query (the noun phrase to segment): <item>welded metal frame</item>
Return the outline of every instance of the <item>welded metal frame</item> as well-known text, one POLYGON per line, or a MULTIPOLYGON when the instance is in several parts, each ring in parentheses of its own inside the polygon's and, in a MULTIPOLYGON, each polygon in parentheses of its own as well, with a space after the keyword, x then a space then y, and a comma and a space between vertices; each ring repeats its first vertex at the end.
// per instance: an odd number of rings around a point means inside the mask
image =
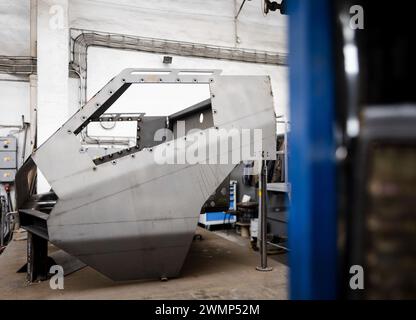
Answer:
MULTIPOLYGON (((125 69, 105 86, 83 107, 76 113, 41 146, 35 151, 17 179, 19 185, 27 182, 26 173, 31 171, 33 160, 50 184, 58 200, 46 220, 48 241, 114 280, 128 280, 142 278, 174 277, 178 276, 193 237, 201 208, 208 198, 227 177, 236 165, 231 162, 231 153, 236 150, 240 151, 249 150, 260 158, 264 152, 264 159, 275 160, 276 132, 274 106, 269 76, 221 76, 218 70, 125 69), (183 142, 184 147, 175 147, 173 141, 165 141, 153 147, 132 150, 109 162, 97 163, 84 151, 78 134, 92 121, 96 121, 131 85, 145 85, 149 83, 168 84, 208 84, 210 89, 213 126, 175 139, 183 142), (160 165, 155 162, 154 154, 176 148, 181 152, 199 135, 206 135, 221 129, 262 129, 262 150, 253 150, 253 140, 220 152, 218 156, 227 156, 230 162, 223 164, 211 164, 211 154, 202 162, 194 164, 172 164, 160 165)), ((18 190, 29 190, 28 186, 22 185, 18 190)), ((26 197, 18 194, 21 204, 26 197)))

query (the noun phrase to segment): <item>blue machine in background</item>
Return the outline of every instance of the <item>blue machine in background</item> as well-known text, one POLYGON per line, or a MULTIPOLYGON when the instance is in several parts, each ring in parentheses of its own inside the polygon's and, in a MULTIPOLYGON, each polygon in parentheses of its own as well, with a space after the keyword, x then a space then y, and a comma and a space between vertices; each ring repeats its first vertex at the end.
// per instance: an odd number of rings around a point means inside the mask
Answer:
POLYGON ((207 212, 200 214, 199 223, 207 229, 209 230, 213 225, 224 225, 236 223, 237 218, 233 212, 235 212, 237 208, 237 181, 230 180, 229 189, 229 211, 225 212, 226 211, 212 212, 207 212))

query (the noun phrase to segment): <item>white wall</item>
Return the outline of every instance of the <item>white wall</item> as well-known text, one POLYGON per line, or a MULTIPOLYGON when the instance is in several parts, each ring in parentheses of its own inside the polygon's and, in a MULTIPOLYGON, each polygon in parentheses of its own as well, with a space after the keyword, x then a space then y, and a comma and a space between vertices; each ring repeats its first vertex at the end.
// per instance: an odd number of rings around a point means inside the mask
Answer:
POLYGON ((24 116, 26 121, 29 121, 29 106, 27 102, 29 101, 29 82, 23 81, 16 81, 1 81, 0 90, 0 111, 1 109, 0 125, 14 125, 21 126, 22 122, 22 116, 24 116))
MULTIPOLYGON (((30 31, 29 33, 30 23, 29 18, 30 14, 29 1, 25 0, 0 0, 0 55, 11 56, 30 56, 30 31)), ((2 125, 11 126, 22 126, 22 116, 25 116, 25 121, 30 122, 29 107, 29 81, 25 78, 0 74, 0 136, 4 136, 10 133, 19 138, 19 143, 18 147, 19 153, 19 165, 21 162, 21 153, 23 145, 23 136, 22 132, 16 133, 16 128, 1 128, 2 125)))
POLYGON ((30 8, 29 4, 30 0, 0 0, 0 55, 15 56, 30 56, 30 8))
MULTIPOLYGON (((12 80, 14 81, 0 81, 0 136, 8 136, 10 135, 16 137, 18 142, 17 162, 19 167, 23 162, 24 139, 25 133, 22 129, 22 117, 23 115, 25 123, 30 121, 29 106, 29 82, 16 81, 17 79, 12 80), (15 126, 12 128, 7 128, 2 126, 15 126)), ((26 155, 30 147, 30 135, 27 131, 26 150, 26 155)), ((0 194, 4 195, 5 193, 2 186, 0 184, 0 194)), ((12 197, 14 197, 14 193, 12 190, 12 197)), ((10 76, 8 79, 12 79, 10 76)))
POLYGON ((68 43, 69 36, 68 27, 68 0, 38 0, 37 31, 37 60, 38 82, 37 102, 38 130, 38 143, 41 144, 49 138, 69 117, 68 102, 68 66, 69 62, 68 43), (62 24, 58 23, 58 20, 50 20, 56 13, 61 16, 62 24), (59 6, 60 11, 50 11, 53 6, 59 6))
MULTIPOLYGON (((69 25, 73 28, 80 28, 141 36, 202 43, 281 52, 287 52, 286 36, 287 30, 287 18, 277 13, 271 13, 264 18, 261 11, 261 0, 247 1, 239 17, 237 24, 237 34, 241 40, 240 44, 235 44, 235 26, 233 18, 243 0, 161 0, 155 1, 137 0, 69 0, 69 25)), ((11 55, 28 56, 30 52, 30 0, 0 0, 0 55, 11 55)))
POLYGON ((239 45, 235 41, 235 30, 234 17, 243 0, 160 0, 156 1, 140 0, 122 0, 118 1, 106 0, 71 0, 69 14, 71 27, 156 38, 211 44, 217 45, 283 52, 287 52, 286 38, 287 24, 287 17, 274 13, 264 17, 261 11, 262 0, 247 1, 239 17, 237 24, 237 34, 240 39, 239 45))
MULTIPOLYGON (((24 78, 2 74, 0 74, 0 136, 6 136, 10 134, 18 138, 18 164, 22 164, 22 156, 24 136, 24 132, 19 130, 22 125, 22 115, 26 121, 30 122, 29 100, 30 88, 28 80, 24 78), (15 128, 6 128, 1 126, 18 126, 15 128)), ((25 0, 0 0, 0 55, 11 56, 30 56, 30 36, 29 1, 25 0)), ((30 136, 28 132, 26 150, 29 150, 30 142, 30 136)), ((0 195, 5 193, 0 185, 0 195)))
MULTIPOLYGON (((1 112, 0 123, 0 136, 6 136, 10 134, 18 138, 18 164, 22 165, 22 156, 24 132, 20 130, 22 126, 22 115, 26 123, 30 121, 28 100, 29 101, 29 82, 3 81, 0 86, 0 108, 1 112), (16 126, 13 128, 2 128, 2 126, 16 126)), ((28 131, 26 150, 29 150, 28 146, 30 142, 29 132, 28 131)))

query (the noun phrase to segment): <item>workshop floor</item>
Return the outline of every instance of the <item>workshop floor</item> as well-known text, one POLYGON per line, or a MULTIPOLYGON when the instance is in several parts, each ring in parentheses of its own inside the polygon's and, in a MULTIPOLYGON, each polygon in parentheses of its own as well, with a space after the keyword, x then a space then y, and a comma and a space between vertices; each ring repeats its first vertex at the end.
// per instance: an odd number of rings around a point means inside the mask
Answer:
POLYGON ((0 299, 287 299, 287 277, 288 269, 280 260, 285 259, 285 255, 269 258, 269 263, 274 269, 270 272, 259 272, 255 270, 259 260, 259 255, 250 249, 248 240, 231 236, 224 232, 213 233, 198 228, 197 233, 203 236, 203 241, 195 240, 192 245, 188 256, 183 268, 181 277, 164 282, 155 280, 124 282, 113 282, 89 267, 85 268, 65 277, 64 290, 51 290, 48 281, 28 285, 25 281, 25 274, 15 273, 25 262, 26 240, 12 241, 0 257, 0 299))

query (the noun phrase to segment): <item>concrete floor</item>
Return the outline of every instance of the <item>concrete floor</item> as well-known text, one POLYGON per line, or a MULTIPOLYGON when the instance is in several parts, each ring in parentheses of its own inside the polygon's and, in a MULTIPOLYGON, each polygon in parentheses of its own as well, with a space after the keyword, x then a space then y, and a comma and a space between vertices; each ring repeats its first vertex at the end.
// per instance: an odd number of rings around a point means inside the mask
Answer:
MULTIPOLYGON (((26 247, 26 241, 12 241, 0 257, 0 299, 287 299, 287 277, 288 269, 284 264, 273 259, 269 259, 269 263, 275 270, 265 273, 256 271, 255 267, 259 261, 259 255, 250 249, 248 240, 237 237, 225 232, 217 234, 198 228, 197 233, 202 234, 203 241, 195 240, 192 245, 188 256, 183 268, 181 277, 164 282, 155 280, 124 282, 113 282, 89 267, 85 268, 65 277, 64 290, 51 290, 48 281, 28 285, 25 281, 25 274, 15 272, 25 263, 26 247)), ((277 258, 284 259, 284 255, 277 258)))

